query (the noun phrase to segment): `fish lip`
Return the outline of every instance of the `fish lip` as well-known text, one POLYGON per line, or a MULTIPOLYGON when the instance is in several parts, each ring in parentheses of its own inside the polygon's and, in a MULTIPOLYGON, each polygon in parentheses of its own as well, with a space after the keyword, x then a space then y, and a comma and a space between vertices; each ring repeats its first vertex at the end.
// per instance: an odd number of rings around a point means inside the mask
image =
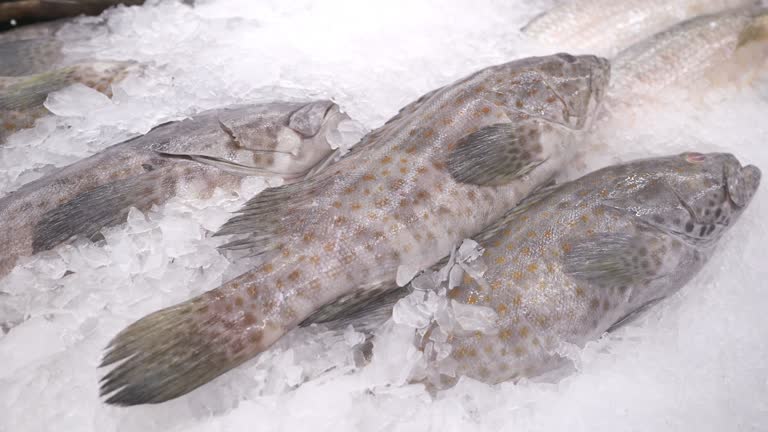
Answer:
POLYGON ((725 189, 729 199, 734 205, 740 208, 746 207, 751 201, 759 187, 762 175, 761 170, 754 165, 749 165, 742 167, 738 163, 736 167, 732 167, 726 166, 724 171, 725 189))

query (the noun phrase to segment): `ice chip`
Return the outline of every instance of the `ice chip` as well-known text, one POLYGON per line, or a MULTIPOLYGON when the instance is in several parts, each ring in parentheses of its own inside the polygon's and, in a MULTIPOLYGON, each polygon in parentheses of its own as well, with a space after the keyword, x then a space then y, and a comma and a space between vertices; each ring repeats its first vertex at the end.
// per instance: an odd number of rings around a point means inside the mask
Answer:
POLYGON ((396 276, 396 281, 397 285, 401 287, 409 283, 419 271, 418 267, 406 265, 402 265, 398 266, 396 276))
POLYGON ((86 117, 93 114, 93 112, 107 107, 112 104, 111 100, 104 94, 82 84, 77 83, 61 90, 49 94, 44 104, 47 109, 54 114, 64 117, 86 117))
POLYGON ((450 302, 454 313, 454 318, 462 329, 468 331, 479 331, 491 334, 498 332, 498 328, 496 328, 495 323, 498 317, 495 311, 491 308, 484 306, 467 304, 453 300, 450 302))
POLYGON ((356 332, 353 326, 349 324, 344 332, 344 341, 349 347, 353 347, 364 342, 365 340, 365 335, 360 332, 356 332))
POLYGON ((330 132, 327 137, 328 143, 332 149, 340 149, 343 155, 364 136, 369 131, 363 124, 351 119, 345 119, 340 121, 336 129, 330 132))
POLYGON ((436 293, 430 291, 426 293, 418 291, 414 292, 399 300, 395 305, 392 312, 392 320, 396 323, 415 328, 425 328, 431 321, 433 316, 437 309, 436 293))

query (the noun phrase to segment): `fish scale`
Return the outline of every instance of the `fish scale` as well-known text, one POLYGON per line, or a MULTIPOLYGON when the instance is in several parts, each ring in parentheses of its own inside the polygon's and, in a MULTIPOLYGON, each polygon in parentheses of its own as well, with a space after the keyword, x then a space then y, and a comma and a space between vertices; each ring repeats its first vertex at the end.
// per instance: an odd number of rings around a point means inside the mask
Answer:
POLYGON ((549 181, 570 157, 577 135, 592 121, 608 80, 608 61, 596 57, 561 55, 525 59, 483 69, 416 102, 364 139, 355 150, 326 171, 303 182, 264 191, 245 206, 242 212, 224 225, 219 234, 246 235, 230 244, 262 255, 264 263, 216 289, 181 304, 154 313, 129 326, 111 342, 104 360, 105 365, 126 359, 103 378, 102 394, 113 393, 106 402, 120 404, 156 403, 184 394, 260 353, 318 309, 343 297, 368 292, 375 296, 383 286, 406 282, 418 271, 437 262, 458 241, 479 231, 536 188, 549 181), (475 167, 490 167, 495 176, 489 178, 482 169, 458 182, 447 166, 459 166, 471 152, 475 167), (527 151, 525 164, 515 165, 494 156, 511 148, 527 151), (194 343, 178 343, 195 334, 194 343), (208 360, 215 358, 217 366, 210 370, 208 360), (155 382, 146 380, 150 375, 163 377, 155 382), (488 128, 494 128, 489 139, 488 128))
POLYGON ((628 48, 617 55, 612 61, 612 80, 606 105, 609 109, 620 105, 636 105, 638 101, 648 101, 666 93, 676 86, 683 87, 703 83, 707 88, 719 85, 721 81, 730 82, 747 81, 755 70, 764 64, 768 58, 768 8, 744 8, 694 18, 676 25, 628 48))
POLYGON ((731 8, 757 5, 760 1, 750 0, 690 0, 678 1, 656 0, 576 0, 566 1, 532 19, 521 31, 539 41, 570 52, 583 53, 587 52, 610 57, 627 47, 681 21, 701 15, 714 13, 731 8))

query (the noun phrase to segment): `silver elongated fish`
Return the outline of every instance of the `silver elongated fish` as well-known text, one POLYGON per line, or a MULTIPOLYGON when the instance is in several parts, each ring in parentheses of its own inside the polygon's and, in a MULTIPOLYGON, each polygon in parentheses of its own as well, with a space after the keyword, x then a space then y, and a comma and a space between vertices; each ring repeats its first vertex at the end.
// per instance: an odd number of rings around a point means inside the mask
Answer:
POLYGON ((152 314, 127 327, 110 342, 102 365, 120 363, 103 377, 101 391, 109 403, 123 405, 163 402, 188 392, 257 355, 322 306, 364 293, 377 296, 381 285, 391 286, 396 279, 405 284, 415 272, 436 263, 456 242, 479 231, 536 188, 549 181, 569 158, 576 139, 593 118, 609 78, 609 62, 598 57, 561 55, 529 58, 489 67, 428 94, 408 106, 386 124, 365 137, 349 155, 325 171, 305 181, 264 191, 223 227, 220 233, 249 235, 230 246, 249 248, 263 255, 264 262, 252 270, 203 295, 152 314))
POLYGON ((294 182, 320 163, 333 152, 326 139, 347 116, 341 113, 337 105, 327 100, 307 103, 280 102, 252 105, 240 105, 203 112, 188 119, 159 126, 144 135, 110 147, 92 156, 56 171, 28 184, 0 199, 0 244, 4 245, 0 255, 0 277, 9 272, 19 258, 49 249, 75 236, 92 237, 103 228, 123 222, 131 206, 146 211, 154 204, 160 204, 181 190, 206 195, 216 187, 233 188, 239 186, 239 179, 247 175, 277 175, 294 182))
POLYGON ((424 381, 438 388, 452 385, 458 377, 465 376, 491 383, 538 375, 560 365, 562 359, 555 352, 561 343, 582 345, 623 324, 636 313, 677 291, 699 271, 711 255, 723 233, 736 223, 755 193, 761 177, 760 170, 752 165, 742 167, 733 155, 686 153, 680 155, 642 160, 605 168, 533 196, 492 227, 474 238, 486 249, 482 258, 489 267, 482 276, 465 277, 463 283, 446 294, 457 304, 484 306, 496 312, 491 331, 467 331, 434 325, 420 342, 430 364, 424 381), (447 339, 450 353, 438 359, 436 353, 445 352, 447 339))
POLYGON ((537 40, 562 50, 595 54, 611 57, 623 49, 662 30, 679 22, 699 15, 715 13, 725 9, 758 4, 756 0, 680 0, 676 1, 660 0, 575 0, 563 2, 552 9, 536 17, 522 29, 524 33, 537 40))
POLYGON ((750 74, 765 68, 768 57, 768 8, 742 8, 711 15, 702 16, 683 22, 632 46, 618 54, 612 61, 612 78, 606 105, 609 110, 622 105, 632 105, 644 100, 648 101, 666 93, 669 88, 701 85, 705 81, 709 82, 707 88, 748 78, 750 74))
POLYGON ((79 83, 92 88, 111 97, 112 93, 112 84, 125 79, 129 74, 142 72, 143 67, 134 61, 96 61, 81 63, 38 74, 22 76, 0 76, 0 145, 4 144, 8 137, 13 133, 21 129, 32 127, 37 119, 51 113, 43 105, 49 93, 60 90, 73 84, 79 83))

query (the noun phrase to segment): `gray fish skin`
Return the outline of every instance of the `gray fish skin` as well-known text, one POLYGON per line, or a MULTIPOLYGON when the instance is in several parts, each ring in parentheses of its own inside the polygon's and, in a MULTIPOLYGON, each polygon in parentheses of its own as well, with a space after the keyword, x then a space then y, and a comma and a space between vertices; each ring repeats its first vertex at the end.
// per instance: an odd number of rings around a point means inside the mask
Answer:
POLYGON ((768 8, 746 8, 726 11, 721 13, 697 17, 679 24, 634 45, 619 53, 612 61, 612 79, 606 104, 608 110, 653 99, 675 87, 694 86, 706 79, 711 79, 708 88, 740 79, 757 68, 764 67, 768 58, 768 8))
MULTIPOLYGON (((60 19, 53 21, 45 22, 17 27, 6 31, 0 32, 0 44, 20 40, 46 38, 52 38, 56 36, 61 28, 72 20, 66 19, 60 19)), ((92 28, 96 26, 95 24, 91 24, 92 28)))
POLYGON ((494 332, 467 332, 452 330, 446 334, 452 350, 446 359, 436 361, 430 338, 439 339, 440 327, 434 327, 421 343, 433 372, 423 380, 438 389, 450 386, 462 375, 492 384, 537 375, 559 366, 562 358, 553 352, 563 342, 581 346, 615 327, 625 318, 651 304, 676 292, 698 272, 712 254, 723 233, 734 225, 749 203, 760 183, 760 170, 753 166, 742 167, 733 155, 687 153, 682 155, 641 160, 602 169, 538 195, 475 239, 485 248, 483 258, 489 269, 479 278, 465 277, 464 282, 447 295, 456 302, 492 308, 496 313, 494 332))
POLYGON ((561 55, 525 59, 490 67, 428 94, 408 106, 386 124, 365 137, 351 153, 324 172, 306 181, 263 191, 221 229, 221 234, 249 234, 230 246, 248 248, 263 255, 264 263, 218 288, 183 303, 158 311, 127 327, 110 342, 102 366, 121 362, 103 377, 101 391, 109 404, 128 405, 160 402, 181 396, 259 354, 316 310, 343 297, 368 292, 376 292, 377 287, 407 281, 412 274, 437 262, 456 242, 479 231, 536 188, 549 181, 570 157, 575 139, 588 126, 598 108, 609 77, 609 62, 598 57, 561 55))
POLYGON ((50 114, 48 110, 43 105, 49 93, 63 89, 73 84, 80 83, 112 97, 112 84, 121 81, 131 74, 137 74, 143 72, 143 66, 133 61, 97 61, 76 64, 48 72, 25 76, 0 77, 0 145, 5 144, 9 136, 19 130, 32 127, 37 119, 50 114))
POLYGON ((49 249, 75 236, 92 237, 104 227, 122 223, 131 207, 146 211, 154 204, 160 204, 182 191, 203 196, 210 194, 216 186, 231 190, 239 186, 241 177, 248 175, 280 175, 288 182, 295 181, 331 154, 332 150, 326 139, 347 116, 341 113, 337 105, 327 100, 307 103, 278 102, 254 105, 242 105, 203 112, 188 119, 159 126, 142 136, 113 146, 28 184, 0 199, 0 244, 4 245, 0 255, 0 277, 11 271, 19 258, 49 249))
POLYGON ((678 1, 656 0, 574 0, 563 2, 552 9, 536 17, 523 28, 522 32, 541 42, 568 52, 589 53, 611 57, 623 49, 681 21, 705 14, 712 14, 726 9, 759 4, 754 0, 686 0, 678 1))

